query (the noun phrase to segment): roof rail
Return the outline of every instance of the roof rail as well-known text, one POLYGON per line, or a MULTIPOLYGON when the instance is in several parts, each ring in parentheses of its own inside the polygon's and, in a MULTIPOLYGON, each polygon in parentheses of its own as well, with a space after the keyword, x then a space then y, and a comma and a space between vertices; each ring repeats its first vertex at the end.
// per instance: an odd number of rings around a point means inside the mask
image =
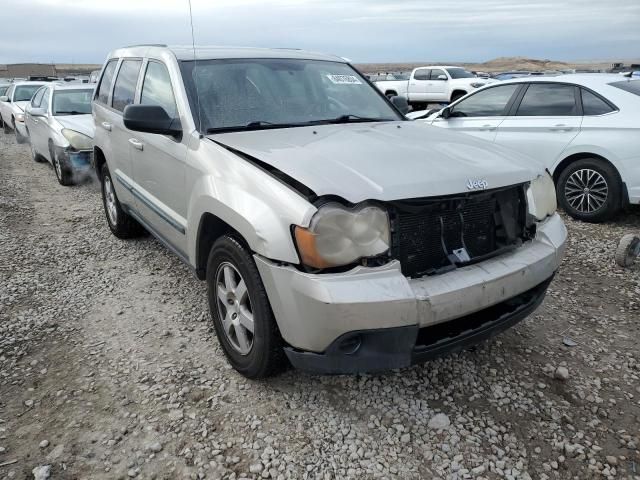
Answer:
POLYGON ((130 45, 123 48, 145 47, 167 47, 167 45, 165 44, 137 44, 133 45, 130 45))

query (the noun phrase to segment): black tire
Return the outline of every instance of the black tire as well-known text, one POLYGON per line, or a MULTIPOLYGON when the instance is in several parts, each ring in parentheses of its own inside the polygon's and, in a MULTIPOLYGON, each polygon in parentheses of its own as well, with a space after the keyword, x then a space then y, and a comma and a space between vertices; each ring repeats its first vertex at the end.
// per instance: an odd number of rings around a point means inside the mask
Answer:
POLYGON ((101 176, 101 188, 103 204, 108 225, 111 231, 117 238, 124 239, 136 238, 144 235, 146 230, 132 217, 124 211, 118 199, 113 186, 113 182, 106 162, 102 165, 101 176), (107 193, 106 193, 109 184, 111 188, 112 197, 109 202, 115 210, 115 218, 112 219, 108 209, 107 193))
POLYGON ((283 348, 284 344, 271 309, 263 283, 249 250, 237 239, 231 236, 223 236, 215 242, 210 252, 207 265, 208 296, 211 315, 219 342, 229 362, 236 370, 247 378, 256 379, 272 376, 284 370, 288 362, 283 348), (244 280, 251 307, 253 326, 252 344, 248 353, 242 354, 232 342, 224 327, 220 314, 222 306, 228 307, 218 300, 218 275, 222 267, 231 265, 240 276, 239 280, 244 280))
POLYGON ((9 134, 11 133, 11 129, 9 125, 5 122, 3 122, 3 131, 5 134, 9 134))
POLYGON ((450 102, 452 103, 456 101, 465 95, 466 95, 466 92, 458 91, 452 94, 450 102))
POLYGON ((49 144, 49 154, 52 161, 53 168, 57 179, 60 184, 64 186, 70 186, 74 184, 73 177, 73 173, 71 167, 67 163, 65 159, 61 159, 55 154, 55 150, 51 142, 49 144))
POLYGON ((397 93, 394 91, 387 91, 386 93, 385 91, 385 96, 389 99, 390 99, 395 96, 397 96, 397 93))
MULTIPOLYGON (((597 223, 609 220, 617 214, 622 207, 622 186, 617 172, 608 162, 595 158, 584 158, 576 161, 568 165, 559 175, 556 187, 558 202, 565 212, 572 217, 586 222, 597 223), (586 182, 588 172, 596 172, 606 184, 606 196, 603 197, 599 189, 597 199, 592 196, 594 203, 590 203, 589 195, 576 199, 575 193, 571 196, 572 192, 576 192, 576 178, 585 178, 586 182), (601 202, 603 203, 598 208, 594 207, 601 202)), ((596 196, 596 191, 593 187, 602 188, 602 182, 592 186, 592 194, 596 196)), ((592 182, 599 181, 597 175, 592 182)))

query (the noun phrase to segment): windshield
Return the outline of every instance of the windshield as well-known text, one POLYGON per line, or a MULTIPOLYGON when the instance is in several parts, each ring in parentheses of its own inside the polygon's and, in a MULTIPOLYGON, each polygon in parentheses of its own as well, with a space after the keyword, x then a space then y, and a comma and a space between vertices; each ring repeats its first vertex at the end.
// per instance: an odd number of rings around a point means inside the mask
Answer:
POLYGON ((361 75, 348 65, 336 62, 292 59, 226 59, 222 60, 183 61, 181 65, 193 112, 197 112, 200 106, 201 131, 209 132, 265 128, 279 128, 349 121, 394 121, 403 119, 374 88, 370 86, 361 75))
POLYGON ((476 75, 462 68, 448 68, 446 69, 452 79, 469 78, 476 78, 476 75))
POLYGON ((16 86, 13 101, 15 102, 24 101, 30 101, 33 95, 42 85, 19 85, 21 86, 16 86))
POLYGON ((93 91, 93 89, 75 89, 73 90, 63 90, 55 91, 53 95, 53 116, 66 115, 91 114, 91 102, 93 91))
POLYGON ((610 83, 609 85, 623 90, 636 95, 640 97, 640 80, 628 80, 624 81, 610 83))

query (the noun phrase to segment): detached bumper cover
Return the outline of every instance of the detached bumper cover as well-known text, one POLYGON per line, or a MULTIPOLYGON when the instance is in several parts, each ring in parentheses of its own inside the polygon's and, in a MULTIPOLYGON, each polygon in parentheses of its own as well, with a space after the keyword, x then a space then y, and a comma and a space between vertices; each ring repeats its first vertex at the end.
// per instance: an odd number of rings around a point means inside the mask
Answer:
POLYGON ((357 267, 350 271, 336 274, 307 274, 287 265, 279 265, 258 256, 254 256, 282 336, 290 347, 287 352, 292 362, 301 368, 320 372, 345 373, 376 370, 406 366, 441 353, 472 344, 501 331, 525 317, 539 305, 550 281, 563 257, 567 232, 560 216, 554 215, 538 225, 536 238, 515 250, 479 263, 438 275, 409 279, 402 274, 397 261, 375 268, 357 267), (435 337, 448 341, 433 343, 435 337), (363 361, 357 360, 360 350, 363 361))

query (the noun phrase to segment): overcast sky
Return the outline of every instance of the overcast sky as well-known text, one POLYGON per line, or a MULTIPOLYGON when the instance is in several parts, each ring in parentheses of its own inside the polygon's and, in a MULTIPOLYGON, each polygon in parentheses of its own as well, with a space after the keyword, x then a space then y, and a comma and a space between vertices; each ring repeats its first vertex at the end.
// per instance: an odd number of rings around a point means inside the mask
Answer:
MULTIPOLYGON (((640 57, 640 0, 234 0, 192 0, 196 43, 243 46, 296 47, 345 56, 356 62, 398 62, 428 60, 482 61, 501 56, 523 56, 561 60, 588 60, 631 59, 640 57)), ((116 47, 139 43, 191 44, 187 0, 2 0, 0 15, 0 63, 28 62, 85 63, 102 63, 108 52, 116 47)))

